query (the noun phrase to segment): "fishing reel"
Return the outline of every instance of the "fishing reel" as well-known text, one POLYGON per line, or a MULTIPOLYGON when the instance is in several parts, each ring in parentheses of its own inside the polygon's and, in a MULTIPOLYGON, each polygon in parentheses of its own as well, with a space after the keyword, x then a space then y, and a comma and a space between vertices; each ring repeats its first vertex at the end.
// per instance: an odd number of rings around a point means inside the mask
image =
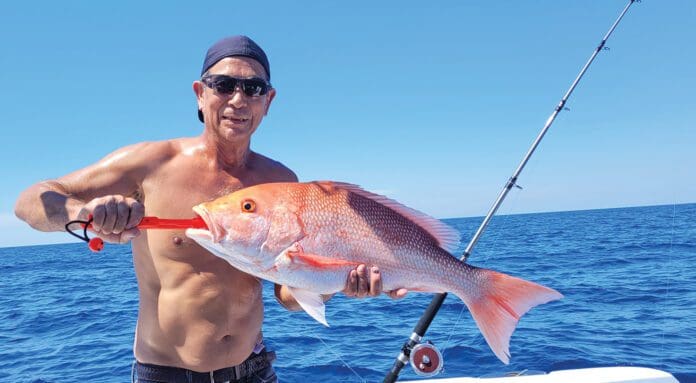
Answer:
POLYGON ((441 353, 429 340, 425 343, 421 343, 415 346, 411 351, 409 359, 414 372, 418 375, 425 377, 431 377, 437 375, 442 369, 444 365, 444 361, 441 353))

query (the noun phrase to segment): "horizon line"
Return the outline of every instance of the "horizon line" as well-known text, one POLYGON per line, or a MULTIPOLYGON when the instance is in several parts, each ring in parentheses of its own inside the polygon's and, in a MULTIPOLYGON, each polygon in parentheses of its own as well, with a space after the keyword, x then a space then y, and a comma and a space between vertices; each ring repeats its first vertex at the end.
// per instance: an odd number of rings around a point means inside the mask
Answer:
MULTIPOLYGON (((689 205, 696 204, 696 202, 674 202, 676 203, 664 204, 652 204, 644 205, 624 206, 601 208, 575 209, 571 210, 551 211, 526 212, 520 213, 497 214, 494 216, 534 215, 539 214, 546 214, 565 213, 589 211, 608 210, 657 207, 689 205)), ((82 242, 75 240, 77 241, 52 243, 6 246, 0 246, 0 249, 6 249, 28 247, 30 247, 64 245, 78 244, 82 242)), ((442 221, 461 219, 482 218, 486 215, 477 215, 475 216, 452 217, 446 218, 437 218, 442 221)))

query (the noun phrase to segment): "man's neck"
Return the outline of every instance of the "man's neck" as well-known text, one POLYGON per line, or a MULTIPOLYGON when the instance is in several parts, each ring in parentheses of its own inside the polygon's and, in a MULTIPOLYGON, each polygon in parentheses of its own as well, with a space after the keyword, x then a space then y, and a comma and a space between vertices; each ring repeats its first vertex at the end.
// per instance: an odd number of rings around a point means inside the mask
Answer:
POLYGON ((246 140, 237 142, 223 142, 219 139, 208 136, 206 139, 207 144, 211 151, 216 163, 216 165, 225 170, 233 170, 243 168, 247 166, 249 158, 251 154, 250 147, 250 141, 246 140))

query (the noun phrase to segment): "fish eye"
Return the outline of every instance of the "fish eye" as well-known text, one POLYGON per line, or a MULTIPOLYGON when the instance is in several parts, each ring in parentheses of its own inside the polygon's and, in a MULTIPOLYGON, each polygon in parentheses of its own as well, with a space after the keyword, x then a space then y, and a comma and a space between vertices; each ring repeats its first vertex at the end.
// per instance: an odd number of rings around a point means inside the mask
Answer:
POLYGON ((254 212, 256 209, 256 205, 254 201, 249 199, 245 199, 247 200, 243 200, 241 206, 243 212, 254 212))

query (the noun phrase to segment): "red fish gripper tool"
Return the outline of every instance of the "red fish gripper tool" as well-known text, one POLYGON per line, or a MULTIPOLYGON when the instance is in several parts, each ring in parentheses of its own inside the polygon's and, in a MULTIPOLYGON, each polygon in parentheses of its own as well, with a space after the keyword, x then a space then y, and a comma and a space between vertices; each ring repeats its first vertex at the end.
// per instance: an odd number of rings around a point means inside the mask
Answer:
MULTIPOLYGON (((208 229, 204 220, 200 217, 185 219, 167 219, 149 216, 143 218, 136 227, 139 229, 184 229, 191 228, 208 229)), ((65 226, 66 231, 75 237, 88 243, 88 248, 94 252, 98 252, 102 250, 104 246, 103 240, 98 237, 89 238, 87 231, 92 226, 93 218, 90 213, 87 220, 75 220, 68 222, 65 226), (75 224, 80 224, 83 231, 81 235, 72 230, 71 226, 75 224)))

